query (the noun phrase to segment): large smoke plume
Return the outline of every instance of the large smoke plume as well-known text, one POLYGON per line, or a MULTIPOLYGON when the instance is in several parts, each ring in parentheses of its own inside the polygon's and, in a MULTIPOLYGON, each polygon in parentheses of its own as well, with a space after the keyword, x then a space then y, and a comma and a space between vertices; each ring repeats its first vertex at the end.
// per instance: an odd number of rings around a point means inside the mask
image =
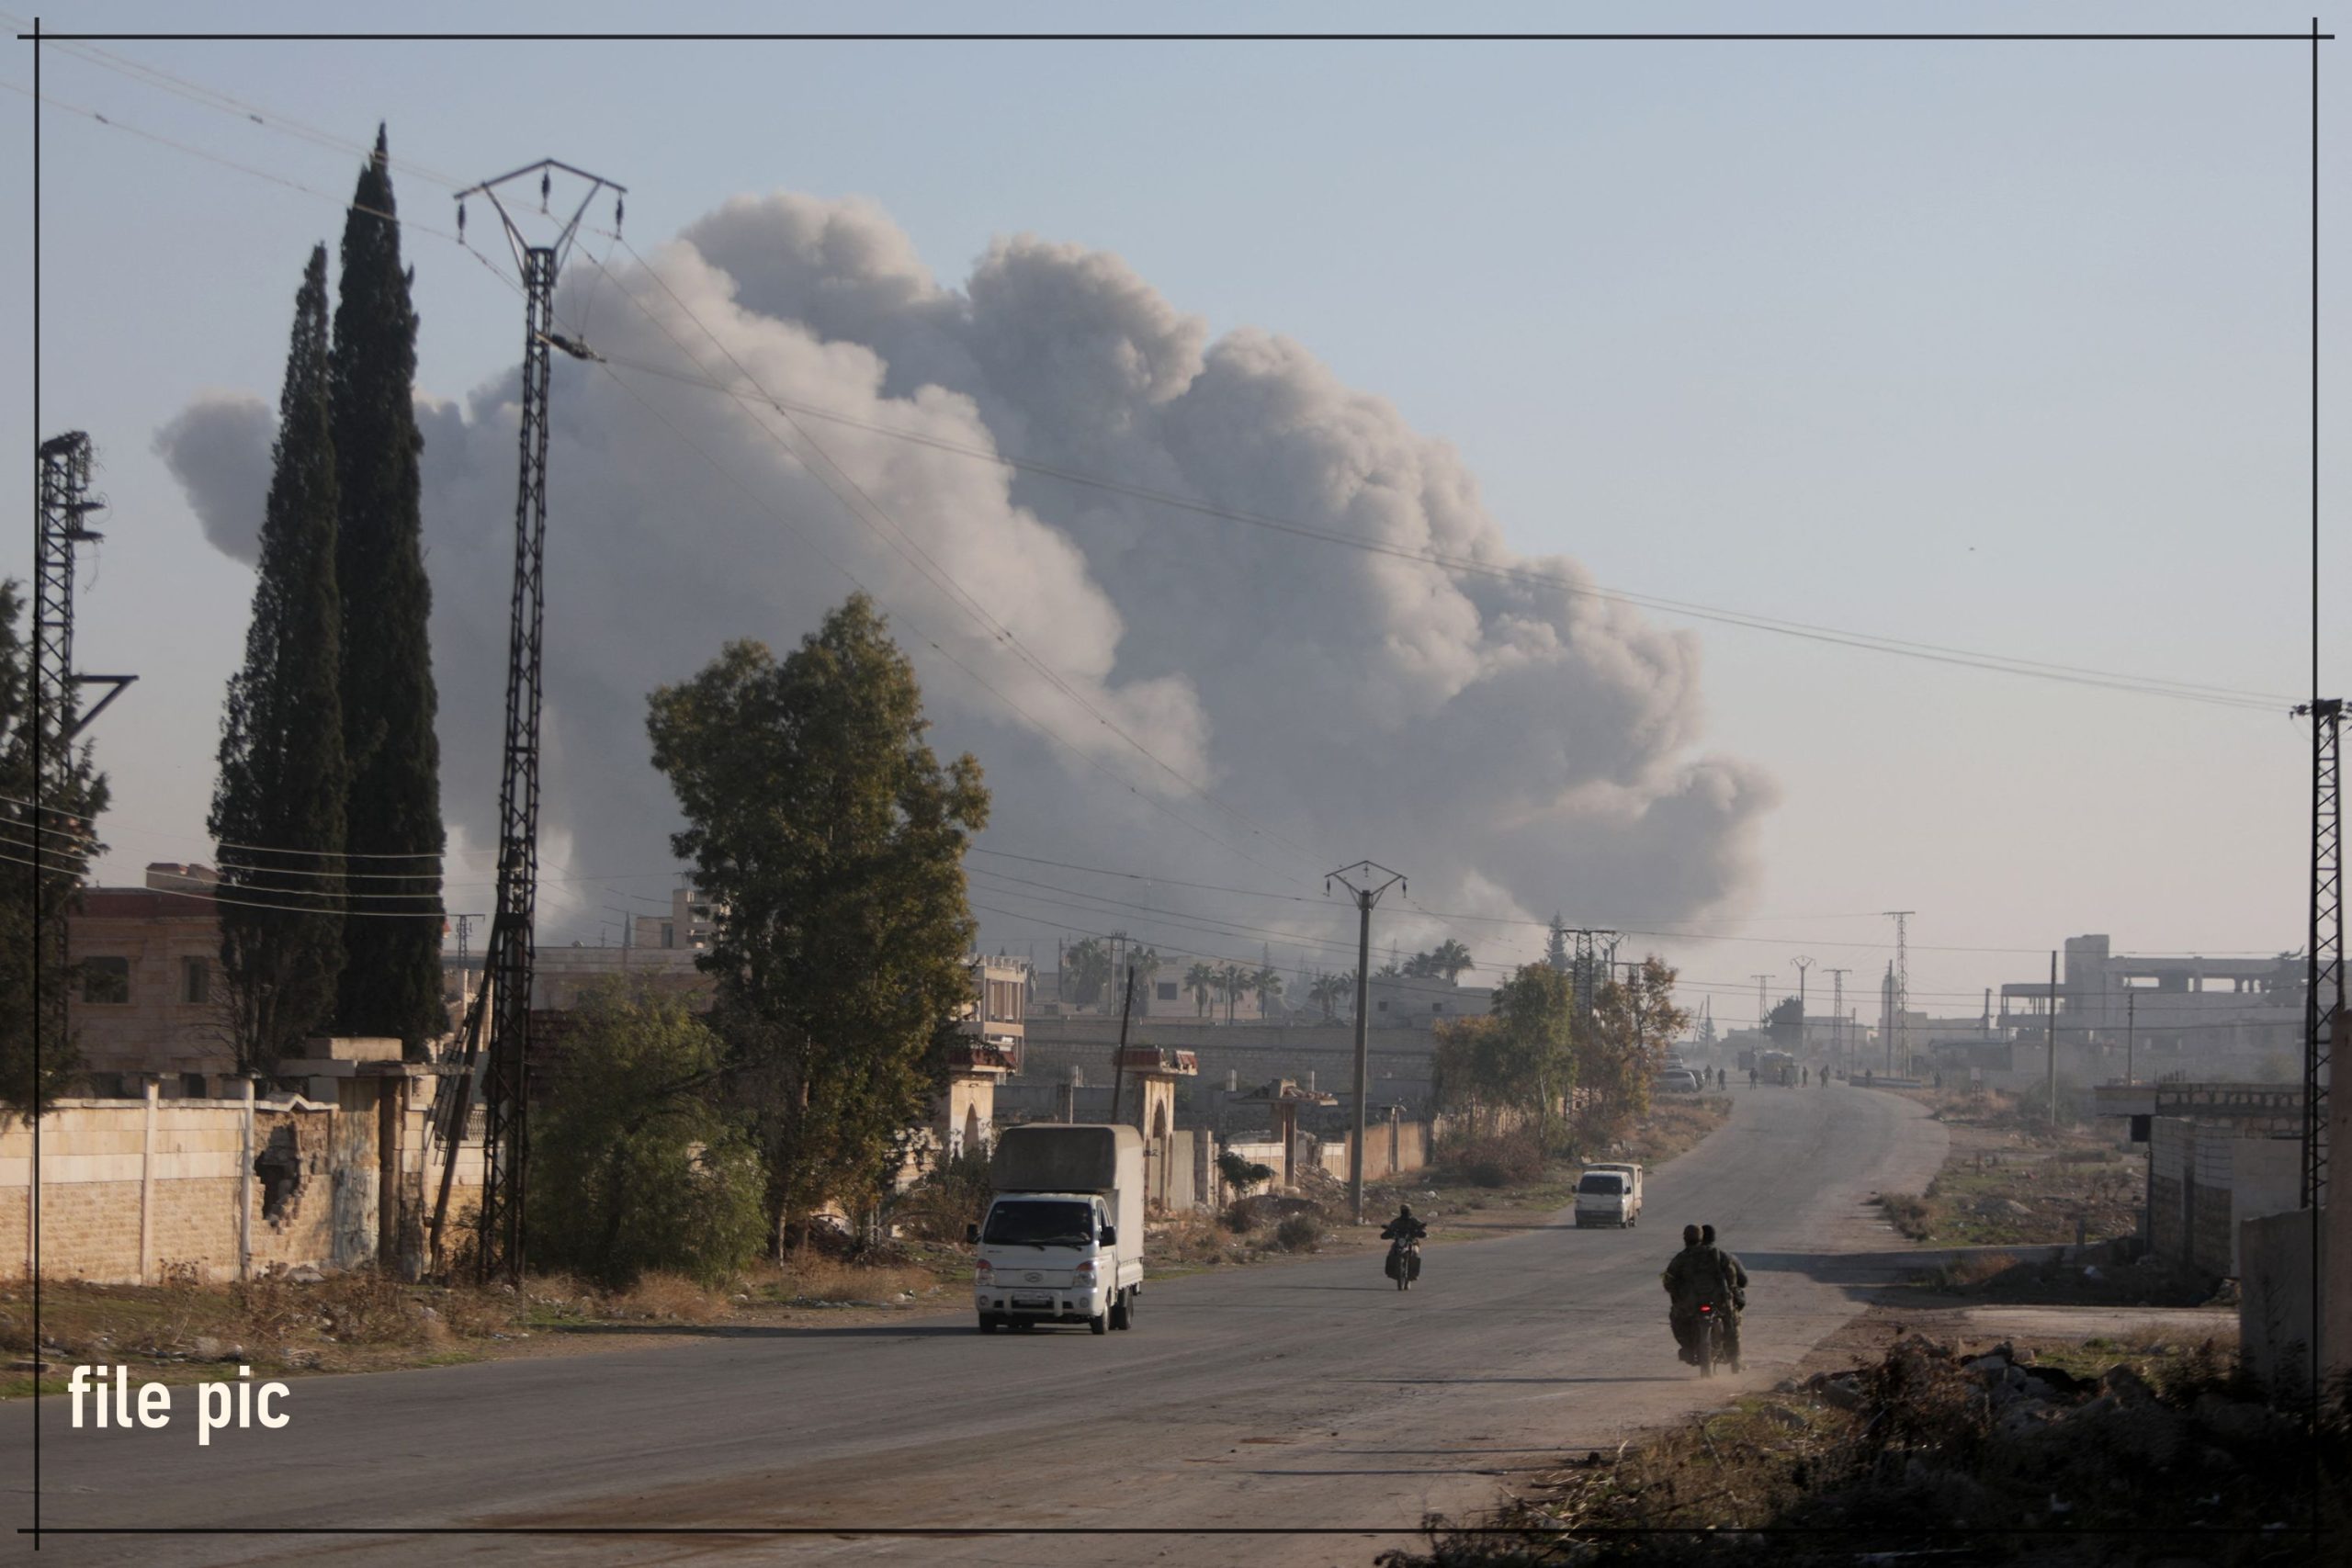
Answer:
MULTIPOLYGON (((1696 641, 1589 594, 1325 545, 967 456, 974 447, 1379 541, 1586 582, 1575 561, 1514 556, 1457 455, 1279 335, 1244 329, 1215 341, 1114 256, 1021 236, 994 244, 961 288, 942 288, 877 208, 782 194, 734 199, 649 258, 653 272, 573 262, 558 314, 614 366, 557 359, 550 470, 544 818, 551 876, 658 871, 675 807, 646 760, 645 693, 692 674, 729 637, 759 637, 783 651, 851 589, 844 567, 875 592, 921 669, 940 748, 977 752, 995 795, 991 846, 1187 880, 1318 893, 1321 870, 1368 854, 1413 874, 1414 904, 1500 915, 1695 915, 1737 893, 1770 784, 1745 762, 1700 754, 1696 641), (926 446, 805 413, 797 430, 774 410, 648 372, 652 366, 738 386, 944 444, 926 446), (837 469, 831 490, 806 467, 811 436, 837 469)), ((447 818, 473 847, 492 835, 510 575, 517 380, 511 373, 458 404, 419 400, 447 818)), ((208 394, 157 438, 211 540, 252 559, 273 421, 258 398, 208 394)), ((1155 889, 1153 903, 1328 939, 1346 932, 1340 912, 1155 889)), ((1150 928, 1148 919, 1029 904, 1035 891, 979 885, 975 898, 1037 918, 982 917, 989 942, 1066 926, 1150 928)), ((593 934, 608 897, 559 883, 545 913, 552 935, 593 934)), ((1160 945, 1254 954, 1254 939, 1165 931, 1160 945)), ((1408 943, 1438 933, 1403 909, 1392 930, 1408 943)), ((1494 953, 1499 927, 1458 933, 1494 953)))

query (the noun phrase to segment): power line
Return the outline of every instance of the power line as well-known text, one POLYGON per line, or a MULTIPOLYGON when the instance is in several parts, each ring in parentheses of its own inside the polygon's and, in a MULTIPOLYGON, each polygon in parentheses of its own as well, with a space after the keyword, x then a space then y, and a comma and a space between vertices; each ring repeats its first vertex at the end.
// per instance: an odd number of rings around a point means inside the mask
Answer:
POLYGON ((794 412, 1020 471, 1049 477, 1187 513, 1281 532, 1319 542, 1500 581, 1555 588, 1572 594, 1719 624, 1962 667, 2265 712, 2285 705, 2286 699, 2251 690, 2154 677, 1885 637, 1629 591, 1604 588, 1529 566, 1502 567, 1451 552, 1408 547, 1116 479, 867 420, 797 400, 780 398, 753 384, 754 390, 625 358, 614 358, 615 366, 767 405, 788 416, 794 412))

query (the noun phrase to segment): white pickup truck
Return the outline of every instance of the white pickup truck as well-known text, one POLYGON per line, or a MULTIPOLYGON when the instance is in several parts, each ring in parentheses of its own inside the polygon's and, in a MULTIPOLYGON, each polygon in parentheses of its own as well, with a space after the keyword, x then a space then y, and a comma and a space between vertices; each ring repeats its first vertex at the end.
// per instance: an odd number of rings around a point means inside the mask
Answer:
POLYGON ((1126 1125, 1040 1124, 1005 1129, 998 1139, 989 1170, 995 1195, 985 1218, 967 1237, 977 1244, 975 1294, 978 1331, 989 1334, 1007 1325, 1025 1331, 1041 1323, 1085 1323, 1094 1334, 1132 1328, 1144 1274, 1144 1189, 1142 1137, 1126 1125))
POLYGON ((1577 1228, 1598 1225, 1612 1225, 1626 1229, 1637 1225, 1643 1203, 1643 1167, 1630 1163, 1588 1164, 1578 1179, 1574 1206, 1574 1223, 1577 1228))

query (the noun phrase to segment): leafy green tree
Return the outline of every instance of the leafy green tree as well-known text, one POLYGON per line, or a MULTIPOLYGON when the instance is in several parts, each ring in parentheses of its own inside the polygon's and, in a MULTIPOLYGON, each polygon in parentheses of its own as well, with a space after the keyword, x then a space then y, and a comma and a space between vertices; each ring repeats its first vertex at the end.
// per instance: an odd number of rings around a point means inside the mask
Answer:
POLYGON ((1576 1082, 1573 1029, 1574 991, 1567 976, 1540 962, 1521 967, 1497 992, 1492 1014, 1450 1021, 1436 1026, 1432 1074, 1438 1103, 1492 1130, 1506 1107, 1527 1114, 1547 1144, 1559 1109, 1576 1082))
POLYGON ((440 813, 435 692, 428 634, 431 597, 421 545, 419 461, 422 446, 413 403, 417 321, 411 300, 412 273, 403 268, 384 129, 380 127, 373 153, 358 179, 342 240, 332 360, 333 441, 339 509, 335 567, 343 629, 339 685, 348 780, 345 817, 348 852, 365 859, 350 893, 337 1017, 343 1033, 401 1038, 413 1055, 447 1027, 440 965, 443 915, 438 858, 446 840, 440 813))
POLYGON ((1112 979, 1112 961, 1109 946, 1099 939, 1089 938, 1067 948, 1064 956, 1064 967, 1069 977, 1072 1000, 1082 1004, 1091 1004, 1099 1000, 1112 979))
POLYGON ((66 1030, 66 993, 74 977, 57 937, 89 859, 106 848, 88 838, 94 822, 108 803, 107 781, 96 771, 89 746, 65 756, 57 737, 73 716, 36 712, 28 652, 17 627, 24 606, 17 582, 0 579, 0 1122, 11 1117, 31 1121, 66 1089, 80 1062, 66 1030), (49 774, 37 854, 33 808, 37 739, 40 765, 49 774))
POLYGON ((1154 948, 1148 947, 1130 949, 1127 961, 1135 974, 1138 1006, 1141 1010, 1148 1012, 1148 1002, 1152 996, 1154 980, 1163 963, 1154 948))
POLYGON ((571 1016, 560 1066, 533 1129, 532 1236, 546 1261, 611 1287, 624 1287, 647 1271, 672 1272, 715 1283, 757 1257, 765 1233, 763 1172, 752 1141, 712 1104, 722 1067, 718 1038, 676 998, 631 995, 616 985, 599 988, 571 1016))
POLYGON ((1577 1053, 1580 1080, 1596 1091, 1595 1114, 1607 1123, 1617 1124, 1647 1112, 1650 1086, 1663 1065, 1668 1044, 1689 1029, 1690 1013, 1674 1003, 1675 970, 1652 954, 1622 981, 1611 978, 1596 994, 1592 1026, 1579 1035, 1577 1053))
POLYGON ((1569 976, 1542 962, 1522 966, 1496 992, 1491 1010, 1511 1044, 1512 1057, 1523 1076, 1516 1098, 1535 1113, 1538 1134, 1549 1147, 1555 1123, 1576 1082, 1577 1063, 1574 1053, 1575 992, 1569 976))
POLYGON ((220 942, 228 1031, 239 1072, 267 1074, 298 1041, 331 1023, 343 963, 346 773, 338 685, 341 615, 335 576, 338 501, 332 435, 324 245, 314 248, 297 300, 243 666, 229 682, 209 830, 221 848, 220 942))
POLYGON ((831 1200, 854 1212, 872 1202, 897 1169, 903 1139, 923 1119, 958 1013, 971 997, 966 956, 974 936, 961 856, 989 810, 978 763, 967 754, 943 767, 922 738, 926 727, 915 672, 868 598, 854 594, 781 662, 757 641, 734 641, 689 682, 652 693, 648 721, 654 764, 668 775, 689 826, 673 838, 673 852, 696 863, 698 886, 725 911, 701 967, 717 978, 714 1021, 725 1043, 731 1089, 747 1112, 767 1165, 767 1219, 776 1238, 831 1200))

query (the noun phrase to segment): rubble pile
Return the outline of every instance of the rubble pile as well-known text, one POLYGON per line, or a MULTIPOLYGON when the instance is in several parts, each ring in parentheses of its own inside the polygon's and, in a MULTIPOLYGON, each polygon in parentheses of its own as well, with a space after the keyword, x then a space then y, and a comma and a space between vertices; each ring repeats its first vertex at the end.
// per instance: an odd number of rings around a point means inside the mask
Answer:
POLYGON ((2041 1563, 2052 1568, 2160 1561, 2188 1568, 2311 1561, 2312 1482, 2319 1482, 2323 1532, 2352 1528, 2352 1387, 2340 1391, 2314 1447, 2301 1413, 2264 1403, 2228 1353, 2210 1346, 2149 1348, 2132 1364, 2099 1366, 2061 1350, 2079 1371, 2012 1344, 1961 1349, 1912 1334, 1873 1363, 1812 1375, 1616 1451, 1568 1461, 1496 1522, 1510 1533, 1432 1530, 1429 1553, 1395 1552, 1382 1560, 1392 1568, 1496 1568, 1520 1564, 1844 1563, 1925 1559, 2041 1563), (2152 1530, 2164 1549, 2147 1557, 2152 1530))

